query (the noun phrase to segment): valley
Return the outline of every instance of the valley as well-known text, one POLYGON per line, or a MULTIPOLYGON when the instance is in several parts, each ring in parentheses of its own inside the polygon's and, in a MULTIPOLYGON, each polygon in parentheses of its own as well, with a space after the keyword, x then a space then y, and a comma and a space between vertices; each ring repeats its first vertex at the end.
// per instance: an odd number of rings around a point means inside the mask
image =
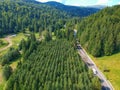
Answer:
POLYGON ((120 9, 120 5, 117 5, 109 7, 103 6, 103 8, 93 7, 85 7, 79 6, 66 5, 62 3, 52 1, 48 2, 39 2, 35 0, 2 0, 0 3, 0 90, 120 90, 120 68, 120 58, 120 12, 119 14, 120 9))

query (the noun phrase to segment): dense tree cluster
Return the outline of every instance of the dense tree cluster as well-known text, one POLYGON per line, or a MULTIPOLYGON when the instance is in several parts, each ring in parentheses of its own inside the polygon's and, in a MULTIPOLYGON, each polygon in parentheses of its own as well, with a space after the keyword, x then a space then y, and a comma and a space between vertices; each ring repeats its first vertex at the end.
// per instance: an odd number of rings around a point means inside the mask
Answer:
POLYGON ((54 7, 58 9, 66 12, 72 16, 82 17, 89 16, 89 15, 97 12, 98 11, 100 10, 96 8, 86 7, 81 7, 71 6, 67 6, 57 2, 52 1, 50 2, 44 3, 46 4, 54 7))
POLYGON ((5 80, 8 80, 12 73, 12 68, 10 66, 6 65, 3 67, 3 76, 5 80))
POLYGON ((65 40, 61 39, 61 40, 46 42, 41 43, 37 48, 38 49, 31 54, 29 56, 25 61, 24 63, 20 64, 19 64, 17 69, 12 75, 8 81, 5 90, 101 90, 101 87, 100 82, 97 77, 93 76, 92 70, 89 70, 85 64, 82 61, 78 54, 74 49, 71 44, 71 43, 65 40))
POLYGON ((119 13, 120 9, 120 5, 112 7, 109 7, 104 9, 97 13, 86 18, 80 23, 78 25, 78 37, 80 40, 80 42, 89 52, 90 53, 95 56, 112 55, 112 54, 120 51, 120 11, 119 13))
POLYGON ((37 44, 37 40, 34 33, 31 33, 30 36, 28 36, 27 40, 22 39, 19 45, 19 50, 23 51, 22 52, 23 57, 24 59, 28 58, 29 55, 35 50, 36 50, 37 44))
POLYGON ((19 53, 18 49, 10 48, 6 54, 2 56, 1 61, 1 65, 9 64, 11 62, 20 57, 20 51, 19 53))
POLYGON ((62 27, 64 26, 66 19, 68 19, 70 16, 66 13, 62 11, 58 10, 53 7, 43 4, 40 4, 28 3, 17 0, 16 1, 10 0, 2 0, 4 1, 0 1, 0 36, 2 36, 4 34, 11 33, 15 33, 19 31, 21 31, 25 32, 27 30, 36 32, 44 30, 49 30, 49 29, 53 31, 57 29, 58 30, 62 27))
POLYGON ((77 24, 81 21, 81 18, 73 17, 75 18, 72 18, 68 20, 67 21, 64 26, 65 27, 59 30, 57 30, 54 32, 56 37, 59 39, 63 38, 67 38, 66 39, 71 41, 75 39, 74 36, 74 29, 75 29, 77 24))

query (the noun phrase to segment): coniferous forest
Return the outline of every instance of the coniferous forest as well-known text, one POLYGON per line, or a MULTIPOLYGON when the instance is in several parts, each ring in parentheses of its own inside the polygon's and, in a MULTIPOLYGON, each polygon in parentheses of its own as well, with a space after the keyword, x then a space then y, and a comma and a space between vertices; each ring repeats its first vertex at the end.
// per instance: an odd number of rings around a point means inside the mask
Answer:
POLYGON ((106 8, 95 14, 85 18, 83 21, 78 24, 78 35, 81 45, 83 45, 88 51, 90 53, 94 56, 99 57, 97 56, 111 55, 115 53, 120 52, 120 11, 119 13, 120 9, 120 5, 112 7, 110 7, 106 8))
POLYGON ((22 31, 23 32, 28 31, 37 32, 41 31, 40 32, 44 30, 52 30, 50 31, 58 30, 64 26, 66 19, 71 18, 69 17, 71 16, 66 13, 62 11, 56 9, 52 7, 47 5, 41 4, 40 5, 31 3, 27 3, 20 1, 4 0, 6 1, 0 1, 0 36, 3 36, 4 34, 15 33, 22 31))
MULTIPOLYGON (((92 70, 88 69, 86 65, 82 62, 80 57, 76 51, 73 46, 69 41, 62 39, 61 40, 45 42, 37 44, 37 49, 32 52, 28 57, 29 58, 24 59, 23 63, 20 62, 18 65, 17 69, 10 78, 7 84, 6 89, 7 90, 101 90, 101 85, 98 78, 94 76, 92 70)), ((32 48, 28 48, 28 52, 30 49, 32 48)), ((31 43, 30 46, 32 43, 31 41, 31 43)))
POLYGON ((102 81, 94 73, 93 68, 91 69, 86 66, 88 65, 84 63, 78 53, 77 47, 76 43, 80 41, 81 46, 87 51, 91 54, 96 57, 104 56, 108 56, 118 52, 120 52, 120 5, 112 7, 108 7, 100 11, 97 9, 92 8, 86 9, 88 8, 80 9, 84 10, 79 12, 80 8, 76 7, 62 5, 63 4, 53 2, 45 3, 39 3, 34 0, 0 0, 0 37, 4 38, 3 37, 12 33, 17 34, 21 33, 25 35, 25 39, 22 39, 20 43, 15 46, 11 47, 7 52, 0 57, 0 63, 3 70, 3 75, 6 81, 4 89, 7 90, 101 90, 102 87, 101 84, 102 81), (13 70, 10 64, 14 62, 17 58, 18 59, 17 63, 17 67, 13 70), (73 30, 77 30, 77 36, 74 35, 75 31, 73 30), (36 38, 35 34, 39 34, 39 38, 36 38), (86 13, 82 11, 87 10, 86 13), (63 7, 57 7, 61 6, 63 7))

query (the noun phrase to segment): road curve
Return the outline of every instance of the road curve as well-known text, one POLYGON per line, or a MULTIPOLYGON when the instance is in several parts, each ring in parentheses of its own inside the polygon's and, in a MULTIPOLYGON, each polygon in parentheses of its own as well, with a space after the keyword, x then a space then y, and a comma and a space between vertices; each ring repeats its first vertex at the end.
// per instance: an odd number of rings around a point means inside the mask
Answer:
POLYGON ((78 44, 77 47, 78 52, 82 59, 88 67, 88 68, 95 69, 97 73, 96 76, 98 76, 99 80, 100 79, 102 87, 102 90, 114 90, 113 86, 111 84, 106 78, 103 74, 98 68, 91 58, 90 58, 86 52, 81 46, 82 45, 78 44))
POLYGON ((0 49, 0 52, 5 50, 12 46, 12 42, 10 38, 13 36, 8 36, 4 39, 9 43, 6 47, 0 49))

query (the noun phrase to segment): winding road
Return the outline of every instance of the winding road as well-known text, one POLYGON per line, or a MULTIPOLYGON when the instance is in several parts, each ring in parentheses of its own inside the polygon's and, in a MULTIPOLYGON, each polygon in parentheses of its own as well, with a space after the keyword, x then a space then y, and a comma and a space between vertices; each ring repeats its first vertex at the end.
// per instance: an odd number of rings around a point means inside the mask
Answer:
POLYGON ((8 36, 4 39, 9 43, 6 47, 0 49, 0 52, 5 50, 12 46, 12 42, 10 38, 13 36, 8 36))
POLYGON ((93 71, 93 68, 96 72, 96 74, 94 75, 98 76, 99 80, 100 79, 102 87, 102 90, 114 90, 113 86, 111 84, 106 78, 103 74, 98 68, 91 58, 90 58, 86 52, 81 46, 80 44, 77 44, 77 48, 78 52, 82 59, 88 67, 89 69, 90 67, 93 71))

